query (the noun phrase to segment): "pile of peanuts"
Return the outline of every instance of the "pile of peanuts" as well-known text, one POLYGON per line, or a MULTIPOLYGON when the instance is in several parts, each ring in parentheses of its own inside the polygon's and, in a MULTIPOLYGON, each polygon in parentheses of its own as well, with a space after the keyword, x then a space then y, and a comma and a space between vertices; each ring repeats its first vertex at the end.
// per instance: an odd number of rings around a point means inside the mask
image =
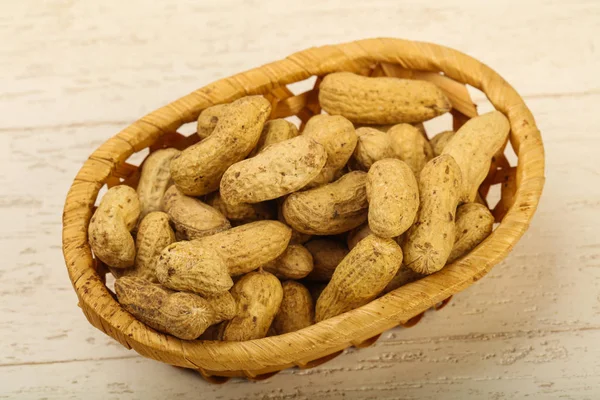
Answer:
POLYGON ((104 195, 91 220, 88 235, 93 252, 116 276, 115 290, 119 303, 140 321, 157 330, 184 339, 243 341, 292 332, 365 305, 379 296, 440 269, 472 250, 492 232, 494 217, 478 197, 478 189, 489 170, 492 156, 506 146, 510 127, 505 115, 496 111, 472 118, 456 132, 445 131, 428 140, 422 122, 448 112, 452 105, 441 89, 429 82, 385 77, 365 77, 346 72, 325 75, 320 87, 319 102, 325 113, 310 118, 302 131, 285 119, 268 120, 272 106, 263 96, 250 96, 205 109, 198 118, 197 134, 202 140, 182 151, 168 147, 154 152, 144 161, 137 190, 125 185, 113 187, 104 195))

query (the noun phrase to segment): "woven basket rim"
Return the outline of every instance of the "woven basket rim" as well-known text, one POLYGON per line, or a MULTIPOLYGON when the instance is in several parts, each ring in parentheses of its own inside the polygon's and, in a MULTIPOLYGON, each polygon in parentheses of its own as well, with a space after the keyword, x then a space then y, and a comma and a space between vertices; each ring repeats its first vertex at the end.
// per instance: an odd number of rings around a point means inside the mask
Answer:
POLYGON ((313 360, 351 346, 404 322, 477 281, 508 254, 526 230, 536 210, 544 183, 544 151, 540 133, 531 113, 518 93, 499 75, 484 64, 458 51, 435 44, 388 38, 378 38, 312 48, 295 53, 284 59, 217 81, 175 101, 143 117, 100 146, 83 165, 72 185, 66 200, 63 215, 63 251, 69 275, 85 315, 92 324, 128 347, 147 357, 183 367, 215 372, 246 371, 248 376, 278 370, 296 365, 302 366, 313 360), (355 71, 377 62, 395 63, 407 69, 440 72, 453 79, 470 85, 484 92, 494 107, 506 115, 511 123, 511 143, 518 157, 517 174, 517 189, 513 205, 490 237, 470 253, 437 273, 402 287, 360 308, 316 324, 297 332, 245 342, 184 341, 152 330, 122 309, 106 288, 96 272, 87 239, 87 228, 98 192, 115 168, 132 154, 147 147, 164 133, 174 131, 182 124, 195 121, 201 110, 213 104, 228 102, 245 95, 266 93, 274 87, 337 71, 355 71))

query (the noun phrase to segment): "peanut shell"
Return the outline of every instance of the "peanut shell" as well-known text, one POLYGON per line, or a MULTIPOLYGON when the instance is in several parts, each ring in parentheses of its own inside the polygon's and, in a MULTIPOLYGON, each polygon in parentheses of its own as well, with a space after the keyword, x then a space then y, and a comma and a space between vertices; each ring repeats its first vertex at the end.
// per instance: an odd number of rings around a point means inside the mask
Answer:
POLYGON ((263 266, 264 270, 273 274, 278 278, 289 279, 300 279, 306 277, 313 269, 313 258, 310 252, 303 246, 299 244, 293 244, 288 246, 286 250, 277 258, 269 262, 263 266))
POLYGON ((493 229, 494 218, 488 208, 478 203, 467 203, 458 207, 456 215, 456 235, 455 242, 447 262, 450 263, 461 257, 469 252, 482 242, 486 238, 490 235, 493 229))
POLYGON ((276 334, 283 334, 300 330, 313 324, 314 322, 314 303, 310 293, 307 288, 300 283, 293 281, 287 281, 282 283, 283 297, 281 304, 273 322, 272 326, 276 334))
POLYGON ((338 265, 348 253, 349 251, 345 244, 341 241, 327 238, 319 238, 308 241, 305 246, 313 257, 314 267, 310 274, 307 277, 308 280, 325 282, 330 280, 335 270, 338 265))

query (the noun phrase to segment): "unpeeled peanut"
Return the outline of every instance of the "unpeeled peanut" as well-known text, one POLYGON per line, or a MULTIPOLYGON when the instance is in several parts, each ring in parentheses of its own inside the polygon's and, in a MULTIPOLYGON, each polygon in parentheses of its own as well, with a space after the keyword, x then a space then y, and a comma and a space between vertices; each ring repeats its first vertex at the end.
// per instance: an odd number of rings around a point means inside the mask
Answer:
POLYGON ((390 282, 402 264, 402 250, 394 240, 382 238, 371 235, 361 241, 348 254, 337 267, 331 280, 318 299, 316 305, 316 321, 321 321, 362 306, 374 299, 390 282))
POLYGON ((447 154, 453 157, 460 168, 462 175, 462 186, 460 196, 460 202, 473 202, 477 195, 479 187, 489 172, 492 157, 506 143, 510 129, 509 120, 500 111, 493 111, 488 113, 475 117, 466 122, 455 134, 445 147, 442 154, 447 154))
POLYGON ((224 215, 216 209, 195 198, 184 195, 174 184, 166 192, 163 198, 162 206, 163 211, 167 213, 174 225, 176 230, 183 239, 194 239, 209 235, 229 229, 231 225, 224 215))
POLYGON ((263 267, 264 270, 273 274, 279 278, 296 279, 300 279, 306 277, 313 269, 313 258, 310 252, 303 246, 299 244, 293 244, 288 246, 286 250, 277 258, 267 263, 263 267))
POLYGON ((448 142, 452 139, 454 135, 454 131, 448 130, 449 131, 444 131, 437 134, 430 140, 430 144, 432 148, 433 153, 435 157, 441 155, 448 142))
POLYGON ((201 112, 198 118, 197 123, 197 135, 202 139, 206 138, 212 134, 219 120, 223 115, 227 104, 219 104, 207 108, 201 112))
POLYGON ((251 157, 259 153, 269 145, 281 142, 295 137, 299 135, 298 128, 292 123, 283 119, 275 119, 266 122, 261 133, 259 140, 255 148, 250 155, 251 157))
POLYGON ((425 121, 450 111, 451 104, 440 88, 430 82, 418 80, 409 80, 390 77, 366 77, 347 72, 330 73, 324 78, 320 86, 319 101, 323 109, 331 115, 342 115, 354 123, 375 124, 415 123, 425 121))
POLYGON ((138 227, 136 239, 136 253, 135 264, 133 268, 128 268, 123 270, 123 276, 135 276, 157 283, 156 270, 156 263, 163 249, 175 241, 175 235, 169 224, 169 218, 167 214, 156 211, 148 214, 142 219, 138 227))
POLYGON ((377 129, 366 127, 356 129, 358 141, 351 159, 349 166, 354 170, 368 171, 372 164, 377 161, 382 159, 394 157, 390 136, 384 132, 377 129))
POLYGON ((327 159, 327 154, 323 146, 307 136, 301 135, 291 139, 271 145, 255 156, 232 165, 224 174, 220 186, 220 193, 224 200, 230 204, 245 203, 256 203, 277 198, 298 190, 305 186, 319 175, 327 159))
POLYGON ((287 281, 282 283, 283 295, 282 302, 276 315, 273 321, 272 326, 276 334, 283 334, 300 330, 313 324, 314 322, 314 303, 311 295, 308 289, 300 283, 293 281, 287 281))
POLYGON ((142 322, 157 330, 185 340, 192 340, 198 337, 211 325, 215 322, 215 314, 208 301, 196 295, 189 293, 176 293, 137 277, 123 277, 115 280, 115 290, 119 303, 129 312, 142 322))
POLYGON ((494 218, 488 208, 481 204, 477 203, 467 203, 458 207, 456 215, 456 235, 455 242, 447 262, 450 263, 471 251, 473 249, 489 236, 493 230, 494 218))
POLYGON ((407 232, 403 245, 405 265, 417 273, 430 274, 443 268, 453 247, 455 238, 455 215, 461 189, 461 171, 457 164, 451 156, 444 154, 431 160, 422 170, 419 181, 420 206, 415 223, 407 232))
POLYGON ((157 150, 149 155, 142 165, 140 179, 137 188, 137 192, 140 203, 140 222, 149 212, 160 211, 161 200, 171 181, 170 168, 171 159, 181 153, 178 149, 171 148, 157 150))
POLYGON ((357 143, 357 136, 352 123, 342 116, 332 116, 324 114, 318 114, 309 119, 304 129, 302 134, 313 139, 324 147, 327 153, 327 159, 326 163, 318 176, 311 181, 308 187, 314 187, 331 182, 334 178, 337 172, 344 167, 352 155, 357 143))
POLYGON ((238 306, 236 316, 229 321, 225 323, 222 332, 222 340, 229 341, 243 341, 257 339, 265 337, 280 307, 283 296, 283 292, 282 285, 276 277, 268 272, 260 271, 249 273, 242 277, 232 288, 231 292, 238 306))
POLYGON ((399 236, 411 227, 415 219, 419 204, 419 191, 417 182, 412 170, 405 162, 397 159, 384 159, 373 164, 367 175, 366 189, 369 202, 368 221, 370 230, 378 236, 390 238, 399 236))
POLYGON ((288 224, 296 230, 303 233, 321 235, 332 235, 342 233, 362 224, 367 219, 368 207, 365 185, 366 181, 366 173, 359 171, 354 171, 343 176, 335 182, 313 189, 302 192, 296 192, 289 195, 286 199, 282 208, 284 217, 288 224))
POLYGON ((168 288, 180 291, 188 291, 207 296, 214 296, 227 291, 233 286, 233 282, 228 273, 227 267, 217 252, 213 248, 201 244, 196 241, 180 241, 167 246, 161 253, 156 264, 156 275, 160 283, 168 288))
POLYGON ((418 129, 409 124, 398 124, 391 128, 387 134, 389 135, 393 152, 395 156, 409 165, 416 177, 418 177, 422 169, 428 161, 433 158, 433 151, 430 144, 418 129))
POLYGON ((209 236, 192 241, 217 252, 226 265, 230 275, 234 276, 243 274, 254 270, 279 257, 287 249, 291 234, 291 229, 278 221, 257 221, 243 225, 209 236))
POLYGON ((171 163, 171 175, 176 185, 184 194, 192 196, 200 196, 217 190, 222 176, 230 166, 246 157, 256 145, 260 136, 263 126, 271 111, 270 102, 261 96, 249 96, 237 100, 226 106, 211 135, 200 142, 187 148, 180 154, 174 157, 171 163))
POLYGON ((140 206, 136 191, 130 187, 123 184, 109 189, 102 199, 97 209, 92 216, 88 229, 88 234, 90 245, 95 255, 105 264, 114 268, 127 268, 134 264, 136 252, 134 240, 130 232, 136 225, 140 211, 140 206))

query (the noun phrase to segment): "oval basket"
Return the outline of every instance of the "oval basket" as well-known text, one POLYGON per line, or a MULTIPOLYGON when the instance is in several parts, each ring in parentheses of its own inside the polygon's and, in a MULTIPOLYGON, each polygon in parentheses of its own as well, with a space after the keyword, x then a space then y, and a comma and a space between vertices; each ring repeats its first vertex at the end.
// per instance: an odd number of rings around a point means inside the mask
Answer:
POLYGON ((210 84, 140 119, 101 145, 86 161, 73 182, 65 203, 63 218, 63 252, 70 278, 78 296, 79 304, 90 323, 127 347, 147 357, 177 366, 196 370, 211 382, 225 382, 229 377, 242 376, 252 379, 264 379, 288 367, 310 368, 334 358, 349 346, 363 347, 374 343, 382 332, 398 325, 410 326, 419 321, 425 310, 445 305, 451 296, 477 281, 506 256, 526 230, 536 209, 544 183, 544 152, 541 137, 531 113, 519 95, 506 81, 490 68, 465 54, 439 45, 395 39, 370 39, 308 49, 281 60, 210 84), (518 158, 517 166, 511 166, 504 155, 495 156, 489 174, 480 189, 481 198, 486 198, 492 185, 500 185, 502 197, 492 211, 499 225, 485 241, 466 256, 447 266, 439 272, 404 286, 360 308, 289 334, 244 342, 184 341, 151 329, 121 308, 114 295, 105 285, 106 269, 94 259, 87 238, 87 228, 101 187, 125 183, 136 187, 139 167, 125 161, 134 153, 171 146, 182 149, 198 141, 197 135, 184 136, 176 131, 184 124, 194 122, 202 110, 214 104, 229 102, 246 95, 262 94, 273 103, 271 118, 297 116, 304 123, 313 115, 321 112, 318 102, 318 87, 323 76, 334 71, 349 71, 372 76, 391 76, 432 81, 445 91, 453 104, 452 116, 455 130, 477 113, 465 84, 481 90, 495 107, 509 118, 511 126, 510 144, 518 158), (312 90, 295 95, 286 85, 316 77, 312 90))

